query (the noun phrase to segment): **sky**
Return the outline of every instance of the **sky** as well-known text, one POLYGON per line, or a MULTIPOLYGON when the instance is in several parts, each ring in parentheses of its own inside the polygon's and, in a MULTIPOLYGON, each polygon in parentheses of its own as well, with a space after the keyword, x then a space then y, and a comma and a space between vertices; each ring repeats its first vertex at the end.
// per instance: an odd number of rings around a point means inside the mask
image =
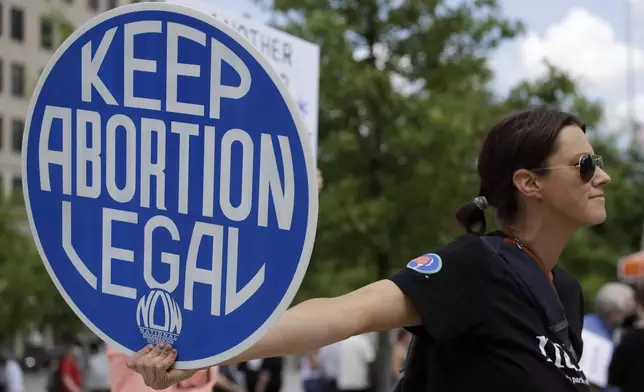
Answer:
MULTIPOLYGON (((551 63, 568 72, 580 85, 583 93, 590 97, 601 101, 605 110, 605 123, 601 126, 609 133, 621 133, 625 128, 629 106, 627 83, 627 53, 631 48, 634 68, 635 116, 638 121, 644 122, 644 25, 638 22, 644 19, 644 0, 500 0, 505 16, 522 21, 526 27, 526 34, 501 46, 491 57, 491 65, 495 73, 494 89, 503 92, 520 80, 536 78, 543 73, 542 59, 547 58, 551 63), (629 8, 632 28, 631 40, 627 38, 627 21, 629 17, 629 8)), ((245 13, 255 20, 266 21, 269 16, 257 7, 252 0, 208 0, 216 5, 240 13, 245 13)))

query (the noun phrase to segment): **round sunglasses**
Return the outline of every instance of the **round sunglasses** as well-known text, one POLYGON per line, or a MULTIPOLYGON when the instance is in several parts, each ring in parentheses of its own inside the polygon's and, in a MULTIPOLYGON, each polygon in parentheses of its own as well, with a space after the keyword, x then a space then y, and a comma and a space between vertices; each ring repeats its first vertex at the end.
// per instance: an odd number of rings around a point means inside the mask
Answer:
POLYGON ((540 171, 557 169, 562 168, 578 167, 581 179, 585 183, 589 182, 594 177, 597 167, 601 168, 603 171, 604 166, 602 157, 598 155, 588 154, 581 155, 577 164, 575 165, 569 165, 559 166, 540 168, 532 171, 540 171))

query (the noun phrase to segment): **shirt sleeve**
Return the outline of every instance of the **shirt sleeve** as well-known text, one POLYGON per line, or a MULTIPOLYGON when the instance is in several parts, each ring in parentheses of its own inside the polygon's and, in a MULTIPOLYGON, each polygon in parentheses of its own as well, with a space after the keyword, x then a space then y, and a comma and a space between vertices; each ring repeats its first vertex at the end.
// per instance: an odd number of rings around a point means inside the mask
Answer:
POLYGON ((430 253, 420 256, 409 262, 405 268, 390 278, 403 292, 409 299, 421 318, 423 328, 409 328, 415 334, 429 334, 432 339, 437 341, 453 339, 467 333, 483 322, 486 316, 488 304, 487 298, 491 273, 489 259, 494 256, 485 248, 477 236, 467 234, 453 242, 430 253))

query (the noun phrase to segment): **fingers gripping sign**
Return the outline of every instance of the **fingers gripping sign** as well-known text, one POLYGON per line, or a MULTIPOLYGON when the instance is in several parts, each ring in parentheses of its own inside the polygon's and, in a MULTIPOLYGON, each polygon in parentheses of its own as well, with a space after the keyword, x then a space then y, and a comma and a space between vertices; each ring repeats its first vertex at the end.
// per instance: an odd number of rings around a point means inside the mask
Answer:
POLYGON ((178 370, 203 368, 220 363, 246 350, 266 333, 292 301, 307 270, 317 223, 317 178, 310 141, 297 108, 283 82, 256 48, 224 23, 195 10, 176 5, 152 2, 121 6, 87 22, 59 48, 43 72, 32 97, 23 143, 24 193, 32 235, 51 278, 71 308, 90 329, 116 349, 133 356, 128 364, 152 385, 164 387, 195 372, 178 370))
MULTIPOLYGON (((182 379, 172 379, 170 370, 176 358, 176 350, 172 349, 171 346, 161 344, 156 346, 149 345, 137 353, 128 360, 127 365, 130 369, 138 373, 143 377, 145 384, 155 389, 164 389, 182 380, 182 379)), ((185 374, 188 379, 194 372, 181 370, 185 374)), ((179 375, 175 373, 174 378, 179 375)))
POLYGON ((175 369, 173 366, 177 357, 177 350, 172 348, 170 345, 158 344, 160 345, 147 345, 128 359, 126 364, 129 369, 141 375, 145 384, 151 388, 159 390, 165 389, 189 379, 199 371, 198 369, 192 370, 175 369))
POLYGON ((154 345, 149 344, 129 358, 127 362, 127 366, 131 369, 135 371, 139 372, 140 361, 142 357, 143 357, 149 353, 154 350, 154 345))

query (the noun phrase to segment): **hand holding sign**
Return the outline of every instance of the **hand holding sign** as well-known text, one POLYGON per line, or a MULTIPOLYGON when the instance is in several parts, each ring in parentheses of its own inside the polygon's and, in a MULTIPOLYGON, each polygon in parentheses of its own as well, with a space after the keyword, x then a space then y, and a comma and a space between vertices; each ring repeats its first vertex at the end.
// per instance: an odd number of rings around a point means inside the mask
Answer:
POLYGON ((129 359, 127 364, 129 368, 138 373, 142 376, 146 385, 153 389, 162 390, 187 379, 193 375, 199 370, 191 370, 171 369, 174 364, 177 357, 177 351, 171 348, 171 346, 162 344, 156 346, 148 345, 129 359))
MULTIPOLYGON (((141 3, 119 7, 94 18, 80 28, 58 49, 43 73, 33 95, 23 143, 24 194, 33 237, 50 276, 70 307, 95 334, 130 356, 147 344, 172 344, 179 352, 174 367, 188 369, 215 365, 242 352, 263 336, 293 300, 309 264, 317 220, 316 174, 310 144, 296 107, 279 77, 251 44, 217 19, 185 7, 160 3, 141 3)), ((158 350, 143 353, 165 367, 158 350)))

